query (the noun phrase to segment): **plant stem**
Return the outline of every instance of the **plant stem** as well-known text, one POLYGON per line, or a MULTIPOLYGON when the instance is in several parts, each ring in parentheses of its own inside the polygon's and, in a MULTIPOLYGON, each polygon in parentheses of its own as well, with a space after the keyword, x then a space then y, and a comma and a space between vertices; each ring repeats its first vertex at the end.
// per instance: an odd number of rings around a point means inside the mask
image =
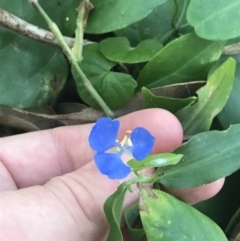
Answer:
POLYGON ((80 61, 83 59, 82 55, 84 31, 86 26, 89 13, 93 7, 92 2, 91 4, 90 0, 83 0, 80 4, 76 10, 78 11, 78 14, 76 22, 77 28, 76 26, 75 35, 75 41, 72 51, 78 61, 80 61))
POLYGON ((175 10, 171 20, 171 25, 174 30, 175 28, 175 23, 174 23, 177 17, 179 8, 178 5, 177 1, 175 0, 173 0, 175 6, 175 10))
POLYGON ((182 10, 180 15, 175 25, 176 29, 179 29, 180 27, 180 25, 184 15, 186 12, 188 4, 188 0, 184 0, 184 2, 182 10))
POLYGON ((191 26, 187 23, 184 24, 179 27, 179 29, 183 29, 183 28, 191 26))
MULTIPOLYGON (((32 39, 59 47, 60 47, 58 42, 52 32, 48 31, 37 26, 33 25, 26 21, 4 10, 0 8, 0 26, 2 26, 17 33, 29 38, 32 39)), ((64 36, 64 39, 69 47, 73 47, 75 40, 74 38, 64 36)), ((93 42, 86 40, 84 40, 83 45, 91 44, 93 42)))
POLYGON ((106 114, 107 116, 114 117, 114 114, 111 109, 107 106, 105 102, 94 88, 81 69, 78 64, 78 60, 77 59, 65 41, 62 34, 57 26, 49 17, 40 5, 37 0, 29 0, 29 1, 39 12, 45 20, 49 27, 52 32, 58 41, 63 51, 70 62, 75 69, 77 73, 78 73, 84 84, 84 85, 91 95, 99 104, 106 114))
POLYGON ((175 29, 171 29, 166 33, 159 39, 157 40, 163 44, 169 39, 171 35, 175 33, 176 30, 175 29))
POLYGON ((127 181, 126 180, 127 187, 129 191, 129 192, 133 192, 132 188, 130 187, 134 184, 145 183, 154 183, 155 179, 156 179, 155 176, 155 175, 151 176, 144 176, 136 177, 127 181))

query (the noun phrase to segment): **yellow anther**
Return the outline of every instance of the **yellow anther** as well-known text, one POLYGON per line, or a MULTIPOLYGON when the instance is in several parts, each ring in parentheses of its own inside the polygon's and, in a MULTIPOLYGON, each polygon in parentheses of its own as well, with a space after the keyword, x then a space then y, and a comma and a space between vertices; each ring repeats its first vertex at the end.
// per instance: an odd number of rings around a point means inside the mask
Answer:
POLYGON ((120 143, 120 144, 123 148, 125 145, 128 146, 133 146, 132 142, 129 137, 132 132, 133 131, 128 130, 127 132, 126 130, 126 134, 123 139, 120 143))

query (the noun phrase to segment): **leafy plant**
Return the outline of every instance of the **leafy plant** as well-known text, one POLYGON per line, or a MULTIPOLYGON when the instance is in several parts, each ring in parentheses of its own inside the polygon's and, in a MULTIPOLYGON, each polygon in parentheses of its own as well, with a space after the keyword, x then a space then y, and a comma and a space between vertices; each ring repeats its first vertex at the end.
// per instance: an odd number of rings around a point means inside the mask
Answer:
MULTIPOLYGON (((240 231, 235 229, 239 226, 239 208, 235 213, 226 230, 226 225, 219 227, 216 223, 220 214, 211 216, 207 210, 204 215, 189 205, 160 190, 159 183, 170 188, 189 188, 201 186, 232 174, 240 169, 239 137, 240 133, 239 95, 240 47, 239 12, 240 0, 225 1, 189 0, 120 0, 70 0, 66 1, 30 0, 0 0, 0 56, 1 60, 0 83, 0 124, 28 131, 50 128, 63 125, 88 123, 97 121, 89 139, 91 147, 96 151, 95 160, 100 171, 112 179, 125 177, 131 171, 135 172, 136 177, 120 185, 117 191, 107 199, 104 208, 110 228, 108 240, 123 240, 120 226, 122 206, 126 192, 131 190, 131 184, 137 184, 140 192, 139 202, 128 208, 125 213, 125 217, 131 239, 137 241, 146 236, 149 241, 162 240, 166 241, 179 240, 225 240, 239 236, 240 231), (144 108, 163 108, 176 115, 183 127, 186 142, 171 153, 149 155, 155 138, 147 131, 138 127, 121 142, 116 142, 118 127, 117 120, 99 118, 105 115, 114 118, 144 108), (116 127, 113 134, 110 129, 105 132, 95 131, 104 120, 116 127), (134 156, 126 165, 121 162, 121 154, 126 151, 134 156), (155 173, 149 177, 140 175, 139 170, 155 167, 155 173), (98 134, 102 138, 99 143, 93 142, 98 134), (111 138, 111 142, 103 149, 103 140, 107 143, 111 138), (112 164, 105 168, 105 162, 110 160, 112 164), (134 227, 137 221, 141 223, 141 228, 134 227), (109 153, 107 149, 114 146, 116 148, 109 153)), ((226 206, 231 206, 231 198, 226 206)))

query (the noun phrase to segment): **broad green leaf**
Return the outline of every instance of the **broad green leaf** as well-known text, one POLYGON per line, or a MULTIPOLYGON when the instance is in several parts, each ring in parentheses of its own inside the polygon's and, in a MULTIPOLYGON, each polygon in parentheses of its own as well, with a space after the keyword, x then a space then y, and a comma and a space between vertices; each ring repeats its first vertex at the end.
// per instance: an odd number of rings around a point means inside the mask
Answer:
MULTIPOLYGON (((109 107, 113 109, 117 109, 125 105, 130 100, 134 93, 137 84, 135 80, 130 75, 122 73, 112 72, 111 69, 116 63, 106 59, 98 50, 98 44, 93 44, 83 47, 83 59, 80 65, 81 68, 87 77, 103 99, 107 103, 109 107)), ((82 80, 78 78, 74 69, 72 69, 73 76, 77 84, 77 89, 80 96, 86 103, 92 107, 96 108, 100 108, 98 104, 89 94, 89 93, 84 86, 82 80)))
POLYGON ((239 169, 240 169, 240 124, 236 124, 231 126, 227 131, 211 131, 198 134, 191 138, 189 141, 173 151, 173 153, 185 155, 178 164, 171 166, 163 167, 159 170, 163 173, 159 178, 159 182, 165 186, 171 188, 191 188, 207 184, 224 177, 228 176, 239 169))
MULTIPOLYGON (((206 81, 195 81, 191 82, 178 84, 175 84, 162 87, 158 87, 153 89, 151 89, 152 93, 159 96, 163 96, 173 98, 187 98, 194 95, 198 89, 205 85, 206 81)), ((143 108, 143 98, 141 93, 139 92, 138 91, 128 103, 127 105, 120 109, 116 111, 115 110, 116 117, 119 117, 135 111, 140 110, 143 108)))
POLYGON ((141 93, 142 91, 143 103, 143 108, 162 108, 174 113, 179 110, 196 102, 197 98, 195 97, 189 97, 184 99, 176 98, 172 98, 161 96, 154 95, 151 91, 146 88, 143 87, 141 93))
POLYGON ((140 213, 143 225, 148 241, 188 241, 192 240, 197 241, 227 241, 227 239, 223 232, 212 220, 189 205, 166 193, 159 190, 151 190, 143 188, 140 193, 140 213))
POLYGON ((162 44, 157 41, 153 39, 151 40, 147 40, 143 41, 138 45, 135 48, 131 47, 129 42, 127 38, 121 37, 117 37, 113 38, 107 38, 100 42, 99 47, 100 52, 107 58, 113 61, 125 63, 135 63, 146 62, 153 58, 162 48, 162 44))
POLYGON ((123 237, 121 231, 121 227, 120 225, 123 202, 127 191, 127 187, 125 183, 122 183, 118 188, 116 192, 110 196, 108 198, 105 202, 104 205, 104 211, 108 222, 110 227, 110 229, 108 237, 106 241, 110 241, 115 240, 122 241, 123 237))
POLYGON ((224 46, 224 42, 215 42, 201 39, 194 34, 188 34, 177 39, 171 42, 162 49, 152 60, 147 63, 140 73, 137 80, 139 85, 139 89, 144 86, 150 88, 162 86, 175 83, 179 83, 202 79, 206 79, 208 71, 214 62, 219 59, 221 53, 224 46))
MULTIPOLYGON (((62 28, 60 28, 63 35, 65 35, 72 36, 72 32, 67 29, 65 25, 66 19, 66 15, 69 10, 70 9, 72 4, 74 0, 70 0, 66 1, 64 0, 62 0, 57 2, 58 6, 59 8, 60 6, 60 27, 62 28)), ((75 9, 74 9, 75 11, 77 10, 75 9)), ((41 1, 43 0, 39 0, 41 1)))
POLYGON ((77 9, 80 4, 83 1, 81 0, 72 0, 72 3, 64 18, 64 25, 67 30, 73 34, 74 34, 77 27, 77 18, 78 14, 77 9))
POLYGON ((128 165, 135 171, 141 170, 146 168, 159 167, 163 166, 174 165, 176 164, 182 159, 183 155, 179 154, 178 155, 171 153, 161 153, 159 154, 149 155, 148 157, 141 161, 136 161, 138 160, 133 159, 128 162, 128 165))
POLYGON ((140 217, 139 208, 139 204, 138 202, 133 205, 127 208, 125 212, 125 218, 126 224, 128 228, 128 232, 131 239, 131 241, 141 241, 144 236, 145 236, 145 232, 143 228, 135 228, 133 227, 135 223, 139 218, 140 217))
MULTIPOLYGON (((163 5, 157 7, 145 18, 138 23, 138 28, 141 39, 157 38, 160 42, 164 43, 171 38, 176 38, 177 31, 181 31, 181 27, 182 26, 177 26, 180 27, 178 30, 174 29, 173 30, 173 26, 179 18, 183 9, 183 5, 185 1, 175 1, 175 4, 173 0, 169 0, 162 4, 163 5), (177 8, 176 6, 177 3, 177 8)), ((184 12, 181 24, 182 23, 186 22, 186 17, 184 12)))
MULTIPOLYGON (((173 0, 167 0, 165 3, 160 6, 159 6, 152 11, 149 15, 138 23, 138 28, 141 39, 148 39, 155 38, 159 40, 160 42, 164 43, 174 32, 172 24, 173 15, 174 15, 176 11, 176 17, 178 16, 179 12, 177 12, 176 5, 175 5, 173 0)), ((179 3, 184 1, 179 0, 175 2, 179 3)))
MULTIPOLYGON (((60 50, 56 48, 27 38, 19 35, 0 26, 0 57, 1 61, 0 82, 0 105, 10 106, 25 109, 39 108, 55 97, 60 91, 65 83, 68 72, 68 68, 66 60, 60 50)), ((0 4, 0 8, 6 10, 27 21, 40 27, 47 28, 45 22, 39 14, 28 1, 23 0, 15 1, 1 0, 0 4)), ((60 20, 60 12, 62 12, 61 6, 56 7, 56 2, 44 0, 42 0, 41 3, 43 7, 50 15, 53 20, 59 24, 60 20), (52 11, 53 7, 57 10, 52 11)), ((58 3, 63 4, 62 0, 58 3)))
MULTIPOLYGON (((179 18, 182 11, 182 8, 185 1, 181 0, 177 0, 175 1, 171 0, 167 0, 166 2, 161 5, 157 7, 146 17, 137 23, 131 25, 114 33, 118 36, 122 36, 127 37, 132 45, 135 46, 143 40, 148 39, 156 39, 162 43, 164 43, 169 40, 178 36, 177 33, 183 33, 181 32, 187 28, 182 29, 180 26, 186 22, 186 17, 184 12, 183 17, 179 27, 179 29, 174 29, 173 26, 179 18), (176 6, 177 3, 177 8, 176 6)), ((190 32, 193 32, 192 27, 190 32)))
MULTIPOLYGON (((122 1, 108 0, 103 1, 101 0, 91 0, 92 4, 94 5, 94 9, 90 13, 88 23, 86 29, 86 33, 91 33, 98 34, 105 33, 121 29, 142 19, 152 12, 154 8, 164 3, 167 0, 150 0, 147 5, 145 0, 120 0, 122 1)), ((72 11, 67 14, 67 24, 73 32, 75 28, 76 13, 72 11)), ((78 5, 80 0, 76 0, 73 4, 72 9, 78 5)))
POLYGON ((87 33, 92 33, 96 34, 109 32, 124 28, 125 27, 142 19, 152 12, 154 8, 164 3, 167 0, 150 0, 147 5, 145 0, 123 0, 119 1, 111 0, 105 0, 104 2, 101 0, 92 0, 93 6, 94 4, 94 9, 90 15, 88 23, 86 30, 87 33))
POLYGON ((191 0, 187 13, 187 19, 189 23, 193 26, 197 35, 203 38, 211 40, 226 40, 240 36, 239 20, 239 16, 240 0, 233 0, 229 1, 221 0, 210 0, 212 1, 204 0, 191 0))
POLYGON ((231 92, 233 83, 236 63, 232 58, 230 58, 222 64, 209 78, 206 85, 197 91, 198 97, 198 101, 195 105, 188 106, 178 111, 176 115, 182 124, 185 135, 193 135, 205 131, 209 130, 213 119, 223 108, 226 103, 229 96, 231 92))
MULTIPOLYGON (((227 129, 231 124, 235 124, 240 123, 240 107, 239 102, 240 84, 240 55, 232 56, 232 58, 234 58, 236 62, 236 67, 235 76, 231 93, 227 102, 223 109, 218 115, 218 119, 221 124, 223 128, 227 129)), ((215 67, 212 68, 215 69, 225 60, 226 60, 226 57, 225 57, 221 59, 220 60, 215 67)))
POLYGON ((170 37, 174 32, 172 28, 172 19, 174 14, 176 10, 176 5, 175 5, 173 0, 167 0, 166 2, 161 5, 157 7, 146 17, 137 23, 130 25, 125 28, 117 31, 114 33, 118 36, 123 36, 129 39, 130 43, 134 45, 135 46, 145 39, 157 39, 162 43, 170 37))

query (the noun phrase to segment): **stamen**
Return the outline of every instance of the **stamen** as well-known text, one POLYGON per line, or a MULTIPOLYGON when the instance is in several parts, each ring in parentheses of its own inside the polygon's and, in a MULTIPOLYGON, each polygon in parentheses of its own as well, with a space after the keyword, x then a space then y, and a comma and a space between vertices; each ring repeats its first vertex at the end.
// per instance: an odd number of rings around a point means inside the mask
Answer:
POLYGON ((133 145, 129 137, 132 132, 133 131, 128 130, 127 132, 126 130, 126 134, 123 139, 120 143, 120 144, 123 148, 125 146, 126 147, 133 146, 133 145))
POLYGON ((123 139, 120 143, 120 144, 122 147, 125 146, 126 142, 127 142, 128 136, 126 134, 123 139))
POLYGON ((127 142, 128 146, 131 146, 132 148, 133 144, 130 138, 128 136, 127 142))

